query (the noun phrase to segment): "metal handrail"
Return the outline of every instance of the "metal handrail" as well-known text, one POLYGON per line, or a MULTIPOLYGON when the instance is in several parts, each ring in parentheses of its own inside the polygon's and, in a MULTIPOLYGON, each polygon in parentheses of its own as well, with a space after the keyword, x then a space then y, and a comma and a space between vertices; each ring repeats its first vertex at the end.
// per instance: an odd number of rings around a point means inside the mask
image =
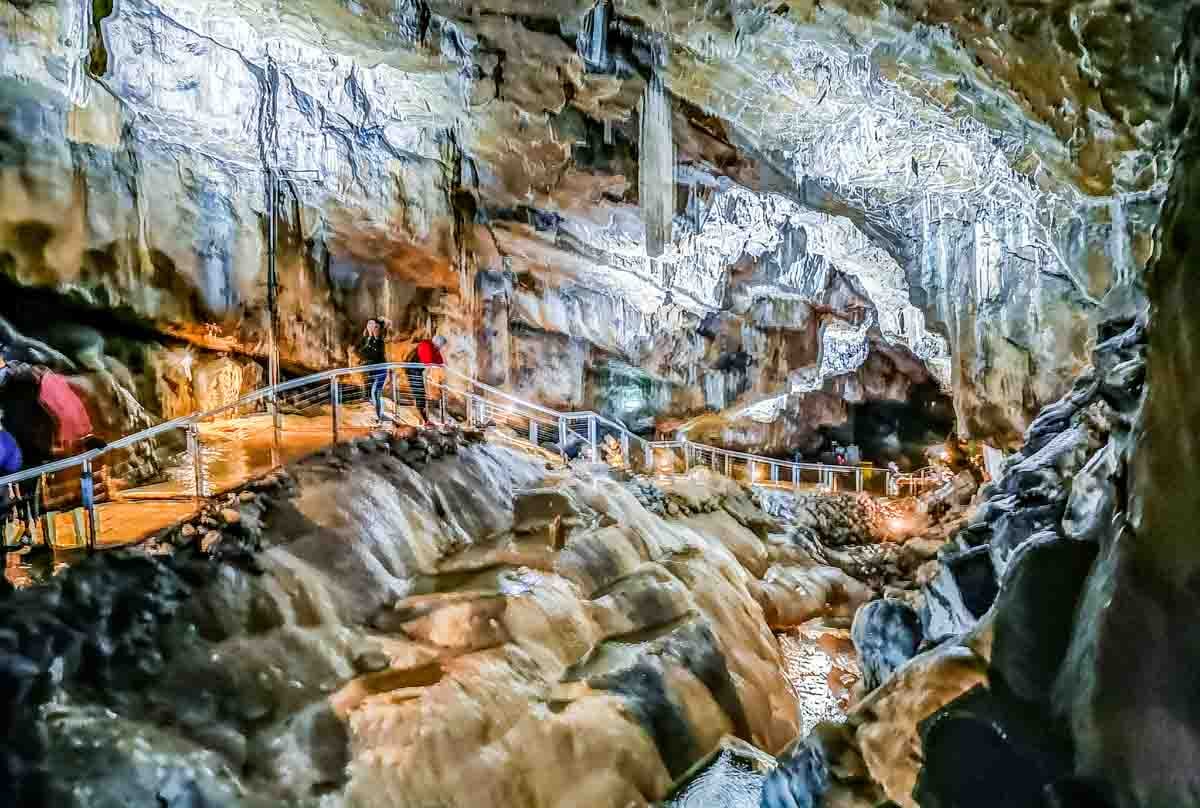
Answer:
POLYGON ((232 402, 205 411, 178 417, 109 443, 103 447, 0 477, 0 485, 16 483, 69 469, 113 451, 121 450, 174 430, 183 428, 217 416, 225 412, 257 403, 265 398, 316 383, 347 375, 383 370, 417 368, 425 369, 429 366, 418 363, 383 363, 375 365, 333 369, 281 383, 272 388, 268 386, 254 391, 232 402))
MULTIPOLYGON (((632 433, 624 425, 591 411, 561 413, 525 400, 452 369, 441 366, 449 378, 463 381, 472 388, 504 400, 514 414, 521 414, 516 408, 532 411, 559 425, 560 439, 571 433, 582 438, 595 451, 599 450, 594 424, 603 424, 618 431, 624 444, 634 440, 647 449, 683 448, 685 466, 693 449, 734 460, 797 471, 817 471, 825 473, 860 474, 870 468, 792 462, 683 440, 665 441, 649 441, 632 433), (570 419, 586 419, 590 425, 586 436, 565 426, 570 419)), ((201 422, 313 384, 351 375, 414 369, 426 370, 431 367, 422 363, 386 362, 369 365, 331 369, 256 390, 233 401, 208 410, 176 418, 119 439, 100 448, 0 477, 0 485, 16 483, 76 467, 83 467, 107 453, 128 448, 174 430, 194 427, 201 422)), ((447 390, 499 409, 497 405, 469 390, 457 390, 446 384, 447 390)), ((904 479, 905 475, 898 475, 879 468, 893 478, 904 479)))

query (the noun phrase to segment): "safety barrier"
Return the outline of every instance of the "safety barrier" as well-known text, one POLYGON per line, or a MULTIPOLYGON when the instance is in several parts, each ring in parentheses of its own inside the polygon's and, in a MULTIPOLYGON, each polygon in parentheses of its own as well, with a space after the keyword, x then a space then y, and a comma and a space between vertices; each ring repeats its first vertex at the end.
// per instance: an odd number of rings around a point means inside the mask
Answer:
POLYGON ((97 546, 97 482, 103 476, 110 500, 127 504, 190 500, 194 506, 303 455, 375 425, 369 407, 362 407, 376 387, 394 419, 402 406, 414 407, 445 420, 449 410, 457 411, 473 427, 499 426, 520 440, 570 459, 585 456, 645 474, 674 474, 700 465, 745 483, 834 491, 897 493, 905 486, 913 494, 934 479, 927 471, 904 476, 869 467, 795 463, 686 441, 646 441, 619 423, 593 412, 558 413, 444 367, 434 374, 428 366, 411 363, 384 363, 375 365, 335 369, 266 387, 214 409, 176 418, 95 449, 0 478, 0 486, 15 485, 41 492, 44 487, 58 487, 63 512, 74 511, 74 523, 78 525, 80 508, 87 514, 86 547, 97 546))

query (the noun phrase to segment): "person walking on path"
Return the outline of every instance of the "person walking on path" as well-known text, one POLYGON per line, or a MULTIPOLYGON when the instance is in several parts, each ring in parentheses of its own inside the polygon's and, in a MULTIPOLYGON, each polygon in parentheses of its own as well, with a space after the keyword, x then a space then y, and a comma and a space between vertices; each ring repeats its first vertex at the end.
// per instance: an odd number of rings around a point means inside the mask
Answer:
MULTIPOLYGON (((440 335, 429 339, 421 340, 414 348, 407 361, 411 363, 418 363, 427 367, 442 367, 445 363, 440 350, 446 345, 446 338, 440 335)), ((423 425, 429 425, 427 409, 427 393, 425 389, 425 368, 410 367, 406 369, 410 389, 414 397, 414 404, 421 416, 423 425)))
MULTIPOLYGON (((374 365, 386 362, 384 335, 383 334, 384 321, 379 318, 368 319, 361 341, 356 349, 360 362, 364 365, 374 365)), ((384 423, 384 410, 383 395, 388 377, 388 370, 374 370, 367 373, 371 400, 375 409, 377 423, 384 423)))

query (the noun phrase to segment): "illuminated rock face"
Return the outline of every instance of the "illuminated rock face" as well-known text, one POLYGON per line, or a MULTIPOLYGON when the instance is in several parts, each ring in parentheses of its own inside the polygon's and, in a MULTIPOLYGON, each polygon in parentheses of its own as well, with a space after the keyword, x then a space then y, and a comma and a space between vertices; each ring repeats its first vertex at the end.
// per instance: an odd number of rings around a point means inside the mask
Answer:
MULTIPOLYGON (((301 806, 529 805, 650 806, 731 736, 774 754, 801 730, 801 712, 775 634, 814 618, 848 616, 871 590, 821 560, 826 535, 806 530, 806 544, 786 535, 738 483, 703 470, 660 483, 644 478, 628 483, 545 466, 538 458, 452 434, 423 432, 404 439, 377 435, 330 448, 247 484, 149 543, 145 552, 103 553, 3 602, 6 645, 0 668, 12 686, 1 693, 14 740, 0 757, 0 792, 6 805, 150 804, 182 791, 193 802, 246 806, 282 801, 301 806), (98 753, 80 762, 77 749, 94 744, 98 753), (61 709, 41 709, 57 694, 61 709)), ((849 516, 855 499, 837 505, 849 516)))
POLYGON ((279 213, 280 331, 285 364, 295 370, 343 364, 365 317, 385 314, 403 337, 434 327, 451 335, 451 360, 483 377, 568 406, 600 406, 627 419, 735 408, 783 394, 800 395, 861 367, 874 351, 910 351, 933 377, 951 385, 961 429, 1013 441, 1041 405, 1058 397, 1086 357, 1095 300, 1144 265, 1169 160, 1154 152, 1180 4, 1121 11, 1077 2, 1031 20, 1013 8, 985 21, 954 5, 904 13, 748 3, 522 2, 184 0, 36 0, 0 7, 3 160, 0 164, 0 271, 21 286, 48 287, 205 349, 264 355, 269 165, 282 171, 279 213))

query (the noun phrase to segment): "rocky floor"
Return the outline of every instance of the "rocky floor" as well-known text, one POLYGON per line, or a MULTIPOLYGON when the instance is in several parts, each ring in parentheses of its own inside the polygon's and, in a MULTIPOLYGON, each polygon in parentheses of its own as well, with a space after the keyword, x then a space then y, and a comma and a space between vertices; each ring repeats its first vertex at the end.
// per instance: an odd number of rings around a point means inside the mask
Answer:
MULTIPOLYGON (((761 751, 748 771, 761 780, 771 760, 811 722, 845 706, 852 683, 847 652, 849 623, 859 605, 882 593, 832 563, 858 571, 856 550, 870 547, 871 519, 856 498, 796 502, 798 509, 832 509, 829 535, 770 517, 747 488, 703 469, 668 481, 619 480, 546 464, 545 460, 482 442, 481 436, 431 433, 374 436, 329 449, 246 485, 135 552, 106 553, 56 575, 48 584, 8 595, 1 634, 12 738, 4 759, 14 805, 356 805, 643 805, 686 793, 696 773, 716 784, 708 766, 735 738, 761 751), (799 707, 814 676, 840 689, 832 700, 799 707)), ((728 771, 745 770, 740 753, 728 771)))
POLYGON ((1070 616, 1122 478, 1125 414, 1138 397, 1142 326, 1126 323, 1097 348, 1093 369, 1039 418, 1001 478, 979 489, 965 472, 906 511, 865 497, 753 491, 703 468, 670 479, 626 478, 556 464, 463 434, 376 435, 323 451, 233 492, 136 552, 103 555, 7 599, 1 634, 12 738, 4 760, 18 805, 289 804, 317 806, 558 805, 788 806, 967 805, 947 763, 963 743, 1003 743, 1010 758, 1039 764, 996 791, 1011 799, 1051 783, 1066 737, 1056 729, 1041 739, 997 712, 1016 703, 1031 711, 1047 694, 1071 633, 1070 616))

